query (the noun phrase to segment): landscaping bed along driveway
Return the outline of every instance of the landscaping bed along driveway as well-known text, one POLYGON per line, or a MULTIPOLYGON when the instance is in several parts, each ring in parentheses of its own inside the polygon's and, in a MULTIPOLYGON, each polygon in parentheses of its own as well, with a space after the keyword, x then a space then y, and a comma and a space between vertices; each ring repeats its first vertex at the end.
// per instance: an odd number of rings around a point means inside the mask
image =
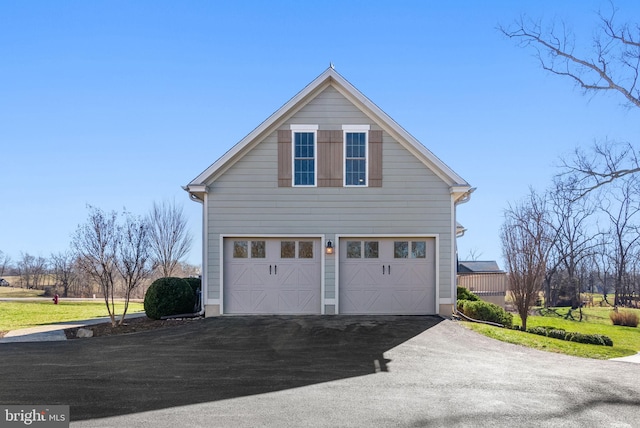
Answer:
POLYGON ((333 427, 531 426, 606 427, 640 426, 640 364, 583 359, 534 350, 489 339, 446 319, 421 316, 303 316, 213 317, 179 326, 130 334, 55 342, 7 343, 0 345, 0 404, 70 404, 72 427, 301 427, 310 426, 333 427))

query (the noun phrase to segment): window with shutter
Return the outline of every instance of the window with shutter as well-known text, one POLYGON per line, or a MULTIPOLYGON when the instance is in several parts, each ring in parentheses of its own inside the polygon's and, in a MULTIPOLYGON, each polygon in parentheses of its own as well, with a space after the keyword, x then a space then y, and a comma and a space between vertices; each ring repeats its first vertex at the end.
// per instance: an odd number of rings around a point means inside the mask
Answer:
POLYGON ((343 125, 342 130, 318 130, 318 125, 290 125, 290 130, 278 130, 278 187, 300 186, 337 187, 382 187, 382 130, 369 130, 369 125, 343 125))
POLYGON ((368 139, 369 125, 343 125, 344 139, 344 186, 368 186, 368 139))

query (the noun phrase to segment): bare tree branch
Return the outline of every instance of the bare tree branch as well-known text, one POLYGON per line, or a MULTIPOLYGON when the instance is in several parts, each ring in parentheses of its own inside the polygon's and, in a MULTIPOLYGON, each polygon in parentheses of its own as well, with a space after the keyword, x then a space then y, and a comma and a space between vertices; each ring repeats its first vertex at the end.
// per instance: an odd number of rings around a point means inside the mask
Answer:
MULTIPOLYGON (((562 27, 563 31, 558 35, 554 24, 547 30, 543 30, 542 22, 530 20, 522 17, 509 27, 499 26, 499 31, 509 38, 519 40, 522 47, 533 47, 543 69, 557 75, 568 77, 586 91, 615 91, 622 95, 630 105, 640 107, 640 91, 638 87, 638 76, 640 69, 640 47, 639 36, 633 33, 627 23, 619 27, 615 22, 615 10, 612 6, 612 11, 609 16, 599 13, 600 22, 600 36, 593 40, 594 50, 592 58, 574 53, 575 42, 572 34, 563 23, 562 27)), ((637 33, 640 34, 640 29, 636 28, 637 33)))
POLYGON ((579 148, 575 150, 572 160, 561 159, 561 167, 563 171, 557 176, 563 180, 565 187, 574 194, 574 200, 584 197, 589 193, 626 176, 640 172, 640 160, 634 147, 628 143, 615 143, 607 141, 603 143, 595 143, 588 153, 579 148))

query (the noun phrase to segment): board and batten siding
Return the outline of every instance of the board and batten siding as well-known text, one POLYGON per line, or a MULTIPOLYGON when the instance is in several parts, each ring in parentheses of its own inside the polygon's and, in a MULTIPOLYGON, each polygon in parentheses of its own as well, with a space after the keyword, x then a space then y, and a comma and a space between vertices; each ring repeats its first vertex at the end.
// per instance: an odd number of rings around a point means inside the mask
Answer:
MULTIPOLYGON (((265 235, 293 235, 324 234, 326 238, 334 240, 334 235, 365 234, 380 235, 439 234, 439 298, 450 298, 452 287, 452 206, 449 186, 399 143, 392 139, 386 132, 382 132, 382 141, 377 148, 382 154, 382 187, 280 187, 278 177, 278 131, 286 131, 290 134, 290 124, 317 124, 320 130, 339 130, 343 124, 369 124, 372 130, 381 131, 380 127, 357 108, 336 90, 330 86, 292 116, 208 185, 207 211, 208 268, 208 299, 215 300, 220 299, 220 235, 246 234, 265 235)), ((332 256, 327 256, 325 267, 325 299, 334 299, 336 274, 332 256)))

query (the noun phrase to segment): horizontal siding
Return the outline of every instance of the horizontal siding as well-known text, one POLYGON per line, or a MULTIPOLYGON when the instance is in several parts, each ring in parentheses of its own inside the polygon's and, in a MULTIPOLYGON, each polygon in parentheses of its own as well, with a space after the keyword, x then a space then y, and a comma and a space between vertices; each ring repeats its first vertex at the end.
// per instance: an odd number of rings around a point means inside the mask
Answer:
MULTIPOLYGON (((273 132, 209 185, 208 228, 207 232, 209 245, 208 260, 209 299, 219 299, 219 234, 324 234, 333 241, 335 234, 440 234, 440 297, 451 297, 451 250, 453 244, 451 234, 451 198, 448 186, 408 151, 387 134, 383 132, 382 155, 382 187, 372 188, 318 187, 312 188, 278 187, 278 165, 277 132, 273 132)), ((342 124, 368 124, 374 129, 381 129, 334 89, 329 87, 281 126, 282 130, 289 129, 290 124, 317 124, 320 129, 341 129, 342 124)), ((328 259, 325 268, 326 298, 335 298, 335 273, 332 259, 328 259)))

